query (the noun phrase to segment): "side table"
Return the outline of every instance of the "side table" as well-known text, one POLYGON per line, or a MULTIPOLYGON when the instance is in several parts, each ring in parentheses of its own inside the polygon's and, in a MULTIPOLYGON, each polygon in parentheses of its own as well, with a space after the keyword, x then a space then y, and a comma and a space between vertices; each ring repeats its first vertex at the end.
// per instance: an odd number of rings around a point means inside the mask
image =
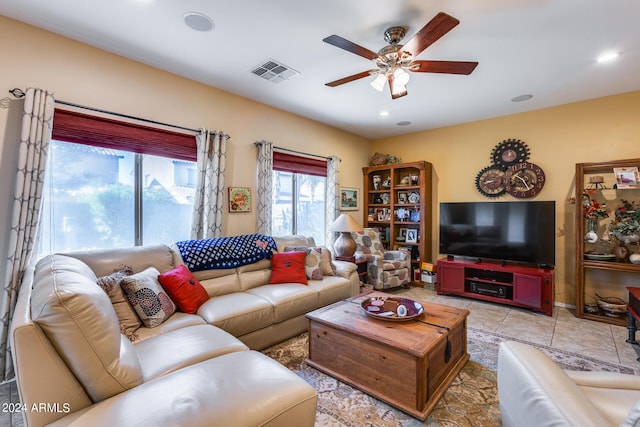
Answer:
POLYGON ((337 260, 351 262, 356 264, 359 278, 360 282, 367 284, 368 280, 367 261, 366 258, 357 258, 353 256, 335 256, 336 261, 337 260))

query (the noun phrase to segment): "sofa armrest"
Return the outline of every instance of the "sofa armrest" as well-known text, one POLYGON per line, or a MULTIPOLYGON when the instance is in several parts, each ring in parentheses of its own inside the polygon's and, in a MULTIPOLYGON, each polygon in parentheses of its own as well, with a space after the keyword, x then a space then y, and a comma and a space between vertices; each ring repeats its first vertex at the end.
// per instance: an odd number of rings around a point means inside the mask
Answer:
POLYGON ((558 365, 536 348, 517 342, 503 342, 500 346, 498 361, 498 392, 503 425, 507 427, 535 427, 543 425, 552 425, 592 427, 612 425, 591 403, 581 390, 558 365))
POLYGON ((384 252, 383 258, 384 260, 401 261, 407 260, 411 258, 410 257, 409 251, 405 250, 389 250, 384 252))
POLYGON ((336 275, 349 279, 352 273, 357 270, 357 265, 351 262, 345 261, 335 260, 331 260, 336 267, 336 275))

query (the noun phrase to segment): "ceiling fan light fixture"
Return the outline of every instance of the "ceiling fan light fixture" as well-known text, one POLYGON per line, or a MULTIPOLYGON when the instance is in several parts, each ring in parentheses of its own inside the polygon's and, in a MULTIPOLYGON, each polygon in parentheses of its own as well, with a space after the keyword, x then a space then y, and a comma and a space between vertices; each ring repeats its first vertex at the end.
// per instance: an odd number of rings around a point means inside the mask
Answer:
POLYGON ((401 68, 397 68, 394 72, 393 74, 394 78, 394 83, 395 85, 404 86, 408 83, 410 79, 410 75, 405 70, 401 68))
POLYGON ((385 75, 381 73, 380 72, 372 82, 371 80, 371 86, 376 90, 381 92, 383 90, 386 79, 387 79, 385 75))

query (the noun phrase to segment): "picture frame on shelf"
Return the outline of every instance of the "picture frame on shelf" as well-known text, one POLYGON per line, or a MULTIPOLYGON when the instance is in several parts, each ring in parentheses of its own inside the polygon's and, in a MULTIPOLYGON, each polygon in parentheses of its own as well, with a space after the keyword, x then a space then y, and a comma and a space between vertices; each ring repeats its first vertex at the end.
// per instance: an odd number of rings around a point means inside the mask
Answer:
POLYGON ((399 231, 398 235, 396 238, 397 241, 405 241, 408 229, 409 228, 400 228, 399 231))
POLYGON ((637 167, 629 167, 625 168, 615 168, 613 169, 616 181, 616 187, 619 189, 640 188, 640 178, 639 173, 637 167))
POLYGON ((403 191, 397 192, 398 204, 406 204, 408 201, 408 196, 407 192, 403 191))
POLYGON ((349 210, 359 210, 359 189, 350 187, 340 187, 340 211, 349 210))
POLYGON ((229 203, 229 213, 247 212, 251 212, 251 191, 249 187, 228 187, 229 203))
POLYGON ((418 230, 414 229, 407 229, 406 237, 405 242, 408 243, 418 243, 418 230))

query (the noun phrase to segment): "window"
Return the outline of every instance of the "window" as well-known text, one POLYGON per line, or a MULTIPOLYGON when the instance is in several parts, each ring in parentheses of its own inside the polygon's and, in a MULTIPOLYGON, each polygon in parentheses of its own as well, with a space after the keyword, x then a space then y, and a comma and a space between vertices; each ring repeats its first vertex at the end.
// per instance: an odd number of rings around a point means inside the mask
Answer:
POLYGON ((300 234, 313 237, 317 245, 325 245, 325 200, 326 178, 326 161, 291 155, 274 151, 273 167, 272 235, 300 234))
MULTIPOLYGON (((101 119, 90 116, 69 119, 64 113, 61 120, 56 110, 53 134, 46 171, 39 255, 64 251, 120 247, 161 243, 168 244, 189 238, 194 194, 196 165, 186 148, 182 154, 172 146, 170 156, 156 155, 162 153, 162 142, 150 144, 137 125, 130 128, 130 138, 144 149, 123 141, 125 127, 119 122, 120 129, 111 128, 101 119), (86 129, 86 123, 101 123, 101 128, 86 129)), ((192 156, 195 157, 195 137, 187 135, 193 141, 192 156)))

